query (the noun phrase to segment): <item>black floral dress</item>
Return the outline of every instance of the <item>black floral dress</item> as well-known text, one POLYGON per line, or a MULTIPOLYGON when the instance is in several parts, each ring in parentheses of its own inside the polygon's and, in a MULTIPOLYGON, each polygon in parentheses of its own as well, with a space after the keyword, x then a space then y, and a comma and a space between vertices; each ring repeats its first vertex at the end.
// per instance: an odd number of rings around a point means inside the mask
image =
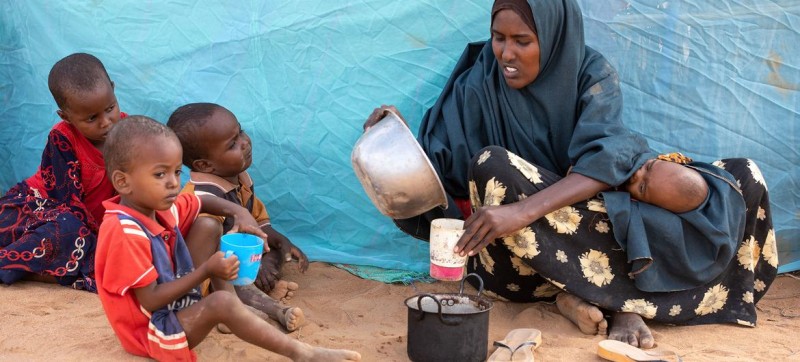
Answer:
MULTIPOLYGON (((497 240, 469 259, 467 272, 480 274, 488 293, 499 299, 518 302, 550 301, 561 290, 571 293, 609 312, 634 312, 646 319, 676 324, 736 323, 753 327, 756 322, 755 303, 763 296, 776 276, 778 263, 775 234, 772 225, 767 188, 760 170, 752 160, 738 158, 715 161, 714 165, 724 169, 735 177, 743 194, 747 208, 744 238, 740 241, 737 252, 723 273, 708 283, 692 289, 668 292, 645 292, 638 289, 628 275, 631 269, 625 253, 614 238, 603 200, 595 198, 556 210, 516 233, 497 240)), ((473 207, 514 203, 555 183, 560 177, 544 169, 531 164, 520 157, 500 147, 492 146, 485 149, 474 158, 469 177, 470 196, 473 207)))

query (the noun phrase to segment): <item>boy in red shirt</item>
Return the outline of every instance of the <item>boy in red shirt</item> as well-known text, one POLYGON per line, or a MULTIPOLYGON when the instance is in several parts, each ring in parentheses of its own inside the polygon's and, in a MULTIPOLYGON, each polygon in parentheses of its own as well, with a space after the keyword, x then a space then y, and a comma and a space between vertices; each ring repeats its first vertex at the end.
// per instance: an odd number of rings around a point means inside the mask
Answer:
POLYGON ((358 352, 314 347, 290 338, 254 314, 229 290, 218 290, 201 299, 197 286, 208 277, 231 281, 237 277, 239 263, 235 255, 227 258, 219 251, 195 269, 182 235, 188 232, 198 214, 202 212, 227 216, 236 220, 233 230, 266 237, 246 209, 220 198, 179 193, 182 151, 180 143, 172 131, 162 124, 143 116, 132 116, 118 124, 107 137, 104 152, 107 171, 118 196, 105 202, 106 212, 100 229, 96 254, 96 272, 99 296, 110 324, 127 352, 162 360, 197 360, 191 349, 201 342, 216 325, 222 323, 243 340, 298 361, 360 361, 358 352))

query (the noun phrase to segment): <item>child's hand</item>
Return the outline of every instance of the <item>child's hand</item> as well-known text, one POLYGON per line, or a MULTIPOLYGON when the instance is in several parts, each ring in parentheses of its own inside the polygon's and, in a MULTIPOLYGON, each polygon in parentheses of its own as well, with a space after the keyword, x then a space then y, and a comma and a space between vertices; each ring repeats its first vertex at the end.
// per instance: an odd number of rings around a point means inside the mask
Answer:
POLYGON ((288 262, 294 259, 298 260, 298 269, 302 274, 308 269, 309 263, 307 256, 298 248, 293 244, 287 240, 283 244, 283 248, 281 248, 281 254, 284 258, 284 260, 288 262))
POLYGON ((254 285, 259 289, 267 293, 273 289, 280 276, 280 272, 278 266, 274 264, 274 259, 266 256, 261 258, 261 263, 254 285))
POLYGON ((306 271, 309 263, 306 255, 290 241, 287 237, 268 226, 264 228, 270 237, 271 247, 280 251, 280 256, 284 262, 289 262, 295 259, 298 261, 298 270, 302 272, 306 271))
POLYGON ((264 240, 264 252, 268 252, 270 250, 268 242, 268 235, 259 227, 257 222, 253 217, 246 209, 242 208, 243 212, 237 212, 234 216, 234 223, 232 229, 227 233, 237 233, 235 232, 251 234, 259 237, 264 240))
POLYGON ((283 240, 287 239, 281 234, 276 232, 272 233, 269 232, 269 228, 264 232, 267 232, 267 235, 272 235, 272 236, 268 238, 269 244, 270 249, 280 250, 282 249, 284 244, 283 240))
POLYGON ((207 272, 211 277, 215 277, 224 280, 233 280, 237 278, 239 270, 240 263, 237 256, 233 254, 227 257, 225 255, 222 251, 219 251, 214 254, 204 263, 207 272))

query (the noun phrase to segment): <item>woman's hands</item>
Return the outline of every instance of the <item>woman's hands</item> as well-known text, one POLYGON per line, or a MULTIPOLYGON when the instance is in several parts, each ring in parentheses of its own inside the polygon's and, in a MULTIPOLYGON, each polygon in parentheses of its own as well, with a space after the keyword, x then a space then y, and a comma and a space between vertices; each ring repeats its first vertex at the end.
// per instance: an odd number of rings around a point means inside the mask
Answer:
POLYGON ((567 205, 571 205, 594 196, 601 191, 609 189, 609 185, 604 183, 576 173, 570 173, 565 177, 546 188, 517 202, 498 206, 489 206, 481 207, 465 221, 465 231, 453 250, 458 254, 471 256, 476 254, 497 238, 504 237, 524 228, 547 214, 567 205))
POLYGON ((395 106, 391 105, 382 105, 379 107, 374 109, 370 116, 369 116, 362 127, 365 133, 369 128, 373 126, 386 116, 387 112, 394 112, 407 127, 408 124, 400 113, 395 106))
POLYGON ((518 203, 496 206, 487 206, 479 209, 466 220, 464 226, 465 231, 453 251, 462 256, 472 256, 476 254, 496 239, 509 235, 529 225, 532 222, 526 218, 521 210, 525 207, 520 201, 518 203))

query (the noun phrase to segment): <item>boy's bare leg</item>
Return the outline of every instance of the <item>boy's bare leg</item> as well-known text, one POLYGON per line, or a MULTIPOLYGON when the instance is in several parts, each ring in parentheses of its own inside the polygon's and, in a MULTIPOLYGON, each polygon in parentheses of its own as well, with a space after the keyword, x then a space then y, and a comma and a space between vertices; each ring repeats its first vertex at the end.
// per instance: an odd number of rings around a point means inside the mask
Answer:
POLYGON ((276 329, 260 318, 253 318, 253 315, 234 294, 223 291, 219 291, 210 294, 194 304, 176 313, 178 319, 185 332, 190 348, 197 346, 217 324, 222 323, 228 326, 235 335, 247 342, 287 357, 295 361, 358 361, 362 358, 358 352, 347 350, 315 347, 291 338, 276 329))
POLYGON ((575 296, 565 292, 560 292, 556 298, 556 303, 560 312, 577 326, 583 333, 591 335, 601 335, 605 336, 607 332, 608 323, 604 317, 603 313, 598 307, 588 303, 581 299, 575 296))
POLYGON ((305 319, 304 314, 299 307, 294 307, 284 306, 261 291, 252 285, 242 286, 236 286, 226 283, 229 287, 233 287, 235 293, 245 305, 252 307, 264 313, 272 319, 277 321, 290 332, 296 330, 305 323, 305 319))
MULTIPOLYGON (((220 291, 227 291, 239 296, 243 303, 262 312, 272 319, 278 322, 290 332, 296 330, 305 323, 305 318, 301 309, 296 307, 289 307, 281 305, 276 301, 254 287, 250 286, 234 288, 229 282, 215 278, 211 278, 211 290, 220 291)), ((222 234, 222 225, 217 219, 200 215, 194 222, 186 238, 186 243, 193 261, 194 265, 200 265, 204 262, 219 249, 219 241, 222 234)))

